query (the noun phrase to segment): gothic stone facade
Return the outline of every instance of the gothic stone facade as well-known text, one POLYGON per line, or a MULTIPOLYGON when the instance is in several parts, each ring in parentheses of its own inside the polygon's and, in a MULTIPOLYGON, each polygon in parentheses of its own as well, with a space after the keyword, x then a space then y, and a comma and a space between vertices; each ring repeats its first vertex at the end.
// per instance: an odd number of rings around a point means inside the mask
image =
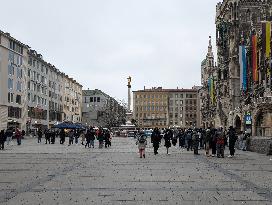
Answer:
MULTIPOLYGON (((271 128, 272 120, 271 81, 271 77, 268 79, 262 65, 263 59, 258 60, 259 66, 259 82, 255 83, 252 82, 252 73, 248 73, 248 92, 245 94, 240 91, 240 86, 239 46, 243 40, 248 47, 250 44, 250 39, 253 32, 258 33, 261 31, 261 21, 271 21, 272 3, 271 1, 252 0, 225 0, 221 3, 218 3, 216 16, 216 29, 217 27, 216 37, 218 57, 218 62, 216 90, 216 98, 217 104, 215 116, 217 120, 215 126, 234 126, 239 130, 251 129, 253 135, 262 135, 271 136, 272 132, 271 128), (247 115, 250 116, 248 125, 246 125, 245 119, 247 115)), ((258 49, 261 49, 259 43, 258 44, 258 49)))

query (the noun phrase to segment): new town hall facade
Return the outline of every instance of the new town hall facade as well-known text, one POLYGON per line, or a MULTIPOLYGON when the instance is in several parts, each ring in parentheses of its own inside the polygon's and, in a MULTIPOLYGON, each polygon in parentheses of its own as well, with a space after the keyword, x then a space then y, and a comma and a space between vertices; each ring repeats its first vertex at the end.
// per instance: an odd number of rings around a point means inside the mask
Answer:
POLYGON ((207 56, 202 62, 201 69, 202 88, 199 92, 201 100, 201 123, 203 127, 217 127, 221 126, 225 128, 233 125, 239 131, 250 130, 253 136, 272 136, 272 89, 271 74, 271 32, 272 10, 272 2, 264 0, 225 0, 216 6, 216 35, 217 57, 217 64, 216 66, 210 38, 207 56))

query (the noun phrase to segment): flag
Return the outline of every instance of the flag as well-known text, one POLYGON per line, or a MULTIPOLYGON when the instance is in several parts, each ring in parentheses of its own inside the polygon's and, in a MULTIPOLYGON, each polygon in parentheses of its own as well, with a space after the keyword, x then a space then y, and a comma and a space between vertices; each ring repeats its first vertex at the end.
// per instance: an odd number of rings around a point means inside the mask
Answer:
POLYGON ((265 34, 266 38, 266 47, 265 52, 266 50, 265 55, 266 53, 266 58, 270 58, 271 54, 271 22, 266 22, 266 30, 265 34))
POLYGON ((257 75, 258 70, 257 57, 257 36, 258 35, 254 34, 252 36, 252 67, 253 81, 256 82, 258 81, 258 73, 257 75))
POLYGON ((247 62, 246 49, 244 45, 240 46, 239 47, 239 54, 240 70, 240 86, 241 90, 246 91, 247 89, 247 62))

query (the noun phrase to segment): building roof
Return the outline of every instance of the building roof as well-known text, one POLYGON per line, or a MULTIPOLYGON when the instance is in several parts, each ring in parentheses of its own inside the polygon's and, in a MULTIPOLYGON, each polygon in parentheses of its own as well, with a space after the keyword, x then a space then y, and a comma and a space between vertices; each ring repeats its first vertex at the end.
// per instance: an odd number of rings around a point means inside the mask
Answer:
MULTIPOLYGON (((53 72, 55 72, 64 76, 66 75, 66 74, 60 71, 53 65, 49 63, 44 60, 42 55, 38 53, 36 52, 38 51, 32 50, 30 46, 26 45, 21 42, 17 40, 8 33, 6 33, 0 30, 0 35, 2 35, 14 41, 24 47, 28 49, 28 55, 31 55, 31 57, 36 57, 34 58, 38 59, 44 63, 48 66, 55 71, 53 72)), ((67 75, 70 80, 74 82, 73 83, 77 84, 78 86, 83 87, 82 85, 72 78, 67 75)))
POLYGON ((201 62, 201 66, 202 66, 206 65, 206 59, 205 59, 201 62))
POLYGON ((24 44, 16 39, 9 34, 11 33, 4 32, 1 30, 0 29, 0 34, 14 41, 22 46, 26 48, 31 48, 29 46, 24 44))
POLYGON ((82 95, 85 96, 102 95, 108 98, 111 98, 109 95, 98 89, 94 89, 96 90, 82 90, 82 95))
POLYGON ((184 88, 180 89, 179 88, 175 89, 162 89, 162 87, 157 87, 159 88, 144 89, 145 90, 131 91, 134 92, 197 92, 197 89, 182 89, 184 88))

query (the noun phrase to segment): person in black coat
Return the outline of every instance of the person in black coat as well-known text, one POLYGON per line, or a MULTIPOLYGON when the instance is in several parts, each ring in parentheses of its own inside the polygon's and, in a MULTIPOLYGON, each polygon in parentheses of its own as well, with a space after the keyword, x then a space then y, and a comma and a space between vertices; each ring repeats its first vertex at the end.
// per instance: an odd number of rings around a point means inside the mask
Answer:
POLYGON ((0 135, 0 151, 1 149, 4 150, 4 144, 6 140, 6 138, 5 131, 3 130, 1 130, 0 135))
POLYGON ((61 130, 59 136, 60 134, 60 144, 64 144, 65 140, 65 135, 66 137, 65 131, 63 129, 61 130))
POLYGON ((151 138, 151 143, 153 144, 154 152, 155 155, 158 154, 158 150, 160 145, 161 139, 160 132, 158 128, 156 127, 152 133, 151 138))
POLYGON ((41 129, 39 129, 38 132, 38 143, 41 143, 42 136, 43 134, 41 129))
POLYGON ((215 157, 216 156, 217 146, 216 148, 217 140, 217 134, 216 136, 217 130, 216 129, 212 129, 211 134, 211 143, 212 153, 212 157, 215 157))
POLYGON ((110 134, 109 130, 106 130, 105 133, 105 148, 109 147, 111 145, 110 140, 110 134))
POLYGON ((237 136, 235 130, 231 125, 229 128, 228 134, 229 140, 229 145, 230 155, 227 157, 232 158, 234 156, 235 150, 235 144, 237 140, 238 137, 237 136))
POLYGON ((51 144, 55 144, 55 142, 56 134, 54 130, 51 130, 50 134, 51 144))
POLYGON ((92 147, 90 146, 91 136, 92 134, 90 129, 88 129, 85 135, 86 142, 85 147, 85 148, 89 147, 88 148, 92 147))
POLYGON ((167 129, 164 136, 165 143, 164 147, 165 145, 167 152, 168 155, 169 153, 169 149, 171 146, 171 141, 173 137, 173 133, 171 129, 167 129))

